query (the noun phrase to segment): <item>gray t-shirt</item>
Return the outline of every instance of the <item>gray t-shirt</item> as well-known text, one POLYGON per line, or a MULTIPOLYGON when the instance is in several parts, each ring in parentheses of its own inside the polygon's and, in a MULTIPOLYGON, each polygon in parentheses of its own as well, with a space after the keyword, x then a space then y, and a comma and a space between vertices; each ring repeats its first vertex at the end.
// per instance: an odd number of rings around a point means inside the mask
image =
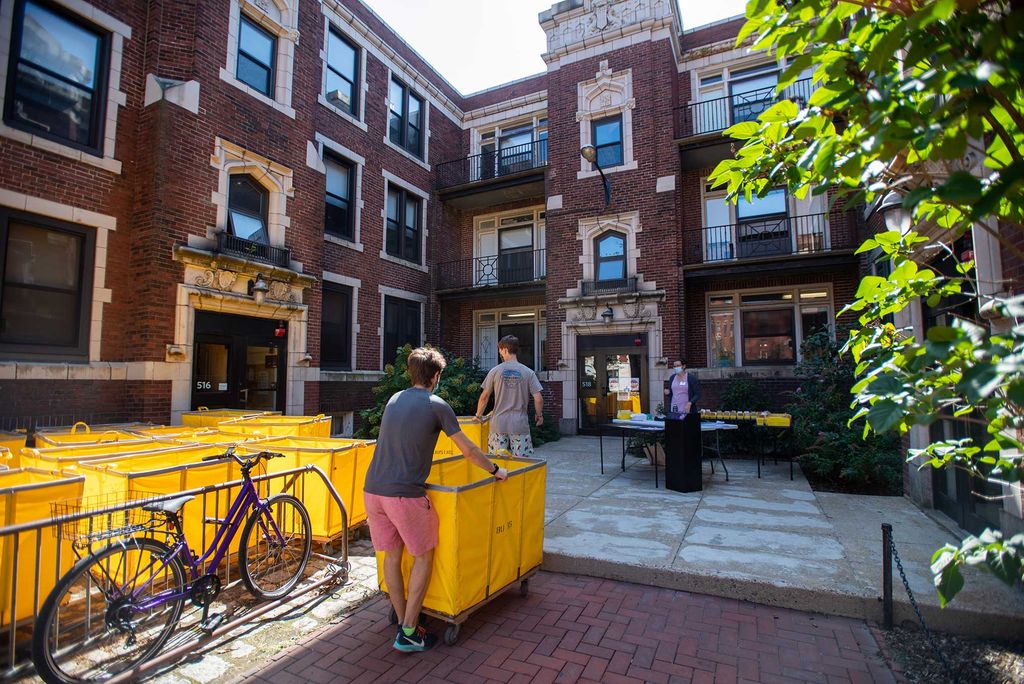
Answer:
POLYGON ((424 485, 429 474, 439 433, 442 428, 448 436, 455 436, 461 429, 454 411, 444 400, 424 389, 414 387, 396 393, 385 407, 373 458, 365 478, 364 491, 382 496, 397 497, 419 497, 425 494, 424 485))
POLYGON ((490 390, 494 396, 494 408, 490 426, 490 433, 524 435, 530 433, 527 409, 531 395, 542 391, 542 387, 534 371, 518 361, 506 361, 494 367, 488 372, 483 385, 483 390, 490 390))

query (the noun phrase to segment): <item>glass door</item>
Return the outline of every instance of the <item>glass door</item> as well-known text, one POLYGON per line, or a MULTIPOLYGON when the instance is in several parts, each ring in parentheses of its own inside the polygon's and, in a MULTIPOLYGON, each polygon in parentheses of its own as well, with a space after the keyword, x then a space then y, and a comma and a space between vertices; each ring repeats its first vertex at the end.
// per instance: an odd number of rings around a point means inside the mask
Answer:
POLYGON ((500 229, 498 235, 499 269, 499 282, 503 284, 508 283, 528 282, 534 279, 533 236, 533 225, 529 224, 524 226, 500 229))
POLYGON ((234 359, 232 339, 227 336, 208 334, 196 334, 192 395, 193 409, 203 406, 210 408, 232 408, 238 405, 237 385, 231 382, 232 366, 234 359))
POLYGON ((273 320, 196 312, 195 356, 193 368, 192 407, 252 409, 256 411, 285 409, 287 330, 273 320))
POLYGON ((275 410, 278 405, 278 394, 281 389, 280 378, 285 351, 278 344, 270 343, 269 345, 261 341, 254 342, 250 340, 245 347, 245 366, 239 390, 241 408, 260 410, 275 410))
POLYGON ((618 412, 649 413, 646 335, 610 335, 605 342, 601 336, 583 337, 578 343, 578 392, 580 400, 579 429, 582 434, 596 434, 599 426, 609 424, 618 416, 618 412), (631 346, 603 346, 602 342, 609 344, 631 343, 631 346))

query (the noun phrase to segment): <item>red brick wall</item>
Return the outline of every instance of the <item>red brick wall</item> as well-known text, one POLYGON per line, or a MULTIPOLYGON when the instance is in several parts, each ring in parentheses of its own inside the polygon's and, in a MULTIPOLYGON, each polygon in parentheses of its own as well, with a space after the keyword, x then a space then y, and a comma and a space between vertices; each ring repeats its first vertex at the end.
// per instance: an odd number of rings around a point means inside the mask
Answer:
POLYGON ((0 380, 0 396, 3 400, 0 416, 0 428, 27 427, 34 425, 70 425, 80 420, 91 423, 148 421, 158 423, 166 422, 170 412, 171 382, 64 380, 0 380))
POLYGON ((483 299, 466 299, 442 302, 440 309, 442 322, 441 335, 441 342, 445 349, 459 356, 472 358, 473 350, 474 312, 480 311, 545 305, 544 294, 521 295, 495 296, 483 299))

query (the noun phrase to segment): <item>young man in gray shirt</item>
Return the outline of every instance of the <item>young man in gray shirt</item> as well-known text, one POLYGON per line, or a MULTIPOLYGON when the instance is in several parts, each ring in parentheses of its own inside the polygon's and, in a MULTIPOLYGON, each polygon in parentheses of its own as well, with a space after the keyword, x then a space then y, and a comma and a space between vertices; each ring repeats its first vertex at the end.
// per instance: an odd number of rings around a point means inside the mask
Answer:
POLYGON ((534 371, 518 361, 518 339, 513 336, 505 336, 499 341, 498 350, 503 362, 491 369, 484 380, 482 393, 478 402, 476 417, 480 420, 492 393, 494 397, 494 408, 491 419, 488 446, 490 453, 506 450, 514 456, 527 457, 534 455, 527 412, 529 400, 532 394, 535 410, 535 424, 540 427, 543 423, 543 406, 542 387, 534 371))
POLYGON ((391 601, 400 622, 393 647, 402 652, 426 651, 436 645, 437 637, 418 625, 422 604, 431 576, 434 549, 438 542, 438 517, 425 493, 425 483, 430 471, 437 439, 442 428, 470 462, 486 471, 500 481, 507 479, 507 471, 493 462, 462 432, 454 412, 444 400, 433 394, 445 365, 444 357, 434 349, 418 348, 409 353, 408 366, 413 386, 392 396, 384 410, 374 456, 366 476, 364 492, 368 524, 374 549, 384 554, 383 570, 391 601), (401 562, 404 548, 414 558, 406 598, 401 562))

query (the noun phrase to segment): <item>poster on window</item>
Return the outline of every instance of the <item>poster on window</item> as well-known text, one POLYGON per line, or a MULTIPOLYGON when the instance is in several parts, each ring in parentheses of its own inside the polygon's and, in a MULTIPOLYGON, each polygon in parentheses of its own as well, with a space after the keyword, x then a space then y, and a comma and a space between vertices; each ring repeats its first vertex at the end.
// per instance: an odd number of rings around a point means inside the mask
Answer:
POLYGON ((640 378, 630 378, 630 392, 639 392, 640 388, 640 378))
POLYGON ((618 377, 614 378, 609 378, 608 383, 609 381, 609 392, 618 392, 620 389, 620 381, 618 377))
POLYGON ((630 401, 631 397, 629 392, 622 391, 624 392, 618 392, 617 396, 617 400, 621 402, 626 402, 630 401))

